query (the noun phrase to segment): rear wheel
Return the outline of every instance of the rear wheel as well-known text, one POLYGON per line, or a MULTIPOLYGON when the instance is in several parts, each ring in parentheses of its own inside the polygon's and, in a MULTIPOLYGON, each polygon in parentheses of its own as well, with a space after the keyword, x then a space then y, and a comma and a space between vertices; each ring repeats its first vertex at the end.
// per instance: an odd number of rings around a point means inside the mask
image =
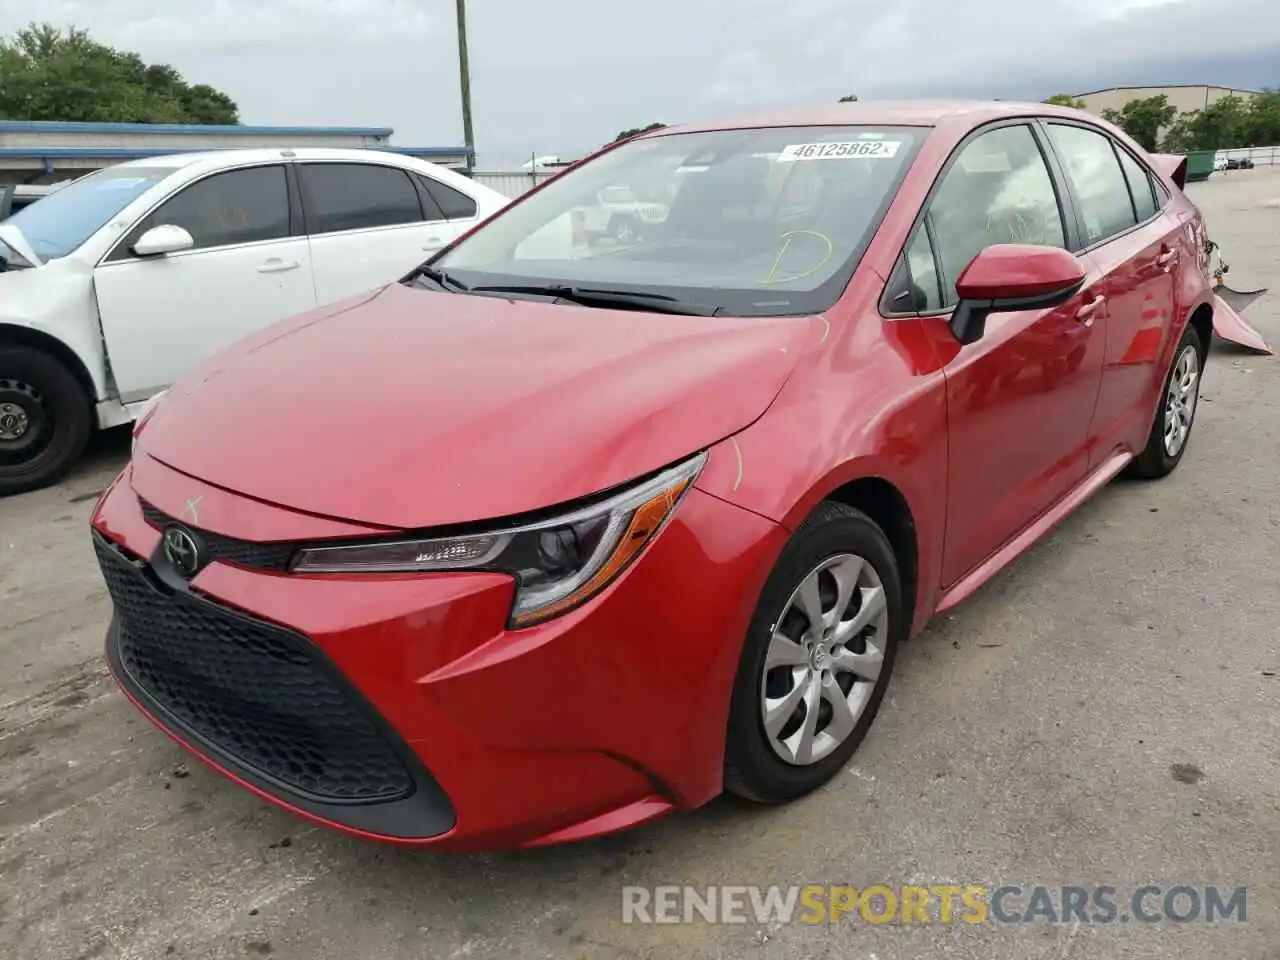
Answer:
POLYGON ((1129 473, 1148 479, 1158 479, 1168 475, 1176 468, 1185 452, 1197 411, 1204 357, 1207 352, 1195 328, 1188 323, 1175 352, 1173 362, 1161 393, 1157 411, 1145 448, 1132 464, 1129 473))
POLYGON ((800 797, 827 782, 848 762, 868 732, 885 694, 899 642, 907 629, 897 564, 887 537, 865 514, 842 504, 824 501, 801 526, 783 552, 760 597, 742 653, 733 696, 726 747, 725 788, 732 793, 761 803, 780 803, 800 797))
POLYGON ((82 454, 91 432, 91 413, 89 404, 76 378, 60 361, 41 351, 23 346, 0 345, 0 497, 48 486, 62 477, 82 454))

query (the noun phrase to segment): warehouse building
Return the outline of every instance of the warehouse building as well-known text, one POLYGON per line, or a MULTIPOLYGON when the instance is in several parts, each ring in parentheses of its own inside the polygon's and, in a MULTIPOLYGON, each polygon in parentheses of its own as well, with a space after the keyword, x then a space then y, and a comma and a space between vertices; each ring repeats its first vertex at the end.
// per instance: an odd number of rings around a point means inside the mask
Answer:
POLYGON ((1259 95, 1260 91, 1241 89, 1209 84, 1169 84, 1171 85, 1123 86, 1075 94, 1076 98, 1084 102, 1086 110, 1098 116, 1106 109, 1120 110, 1131 101, 1163 95, 1180 113, 1201 110, 1217 100, 1230 96, 1250 99, 1259 95))
POLYGON ((0 121, 0 183, 54 183, 127 160, 185 152, 240 148, 277 148, 318 147, 379 149, 413 156, 456 169, 465 169, 472 158, 466 147, 410 147, 391 144, 392 128, 322 127, 285 127, 107 123, 0 121))

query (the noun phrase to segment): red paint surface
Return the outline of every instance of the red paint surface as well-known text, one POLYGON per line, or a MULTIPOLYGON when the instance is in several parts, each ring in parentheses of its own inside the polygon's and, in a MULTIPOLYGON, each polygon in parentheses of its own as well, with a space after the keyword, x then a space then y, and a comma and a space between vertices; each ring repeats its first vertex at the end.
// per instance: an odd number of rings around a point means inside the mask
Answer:
MULTIPOLYGON (((839 303, 821 317, 740 320, 661 316, 442 294, 395 287, 287 322, 208 362, 179 384, 139 436, 142 455, 103 499, 92 523, 112 540, 146 556, 159 537, 140 517, 139 495, 174 516, 197 497, 200 526, 229 535, 263 540, 327 537, 494 518, 565 503, 709 448, 709 461, 668 527, 618 582, 571 614, 526 630, 506 630, 512 587, 506 576, 486 573, 374 576, 275 576, 214 563, 193 584, 209 596, 310 635, 418 754, 458 809, 457 827, 432 843, 463 850, 581 839, 706 802, 721 790, 726 715, 743 636, 759 591, 790 532, 823 499, 868 479, 895 489, 909 511, 917 561, 914 629, 982 584, 1143 447, 1176 340, 1196 307, 1215 304, 1195 246, 1200 216, 1169 179, 1172 202, 1163 217, 1078 257, 1082 292, 1054 309, 992 314, 978 343, 958 345, 944 316, 886 320, 877 309, 885 281, 943 161, 974 126, 1031 109, 1008 105, 878 107, 856 104, 780 119, 786 123, 909 122, 936 124, 839 303), (1077 319, 1078 308, 1103 293, 1107 302, 1090 325, 1077 319), (1155 260, 1166 248, 1181 253, 1168 271, 1155 260)), ((1064 278, 1062 253, 1007 254, 995 280, 1027 291, 1064 278)), ((768 116, 734 126, 778 124, 768 116)), ((1044 105, 1045 115, 1079 116, 1044 105)))

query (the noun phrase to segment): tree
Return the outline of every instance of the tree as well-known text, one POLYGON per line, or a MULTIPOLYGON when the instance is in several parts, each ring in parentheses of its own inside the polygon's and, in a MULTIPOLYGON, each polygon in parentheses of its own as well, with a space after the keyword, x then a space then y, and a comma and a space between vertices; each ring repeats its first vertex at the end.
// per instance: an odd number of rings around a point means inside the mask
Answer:
POLYGON ((1083 110, 1087 107, 1084 101, 1068 94, 1059 93, 1051 96, 1044 100, 1043 103, 1083 110))
POLYGON ((1280 142, 1280 91, 1265 91, 1258 96, 1248 100, 1234 96, 1220 98, 1202 109, 1181 114, 1170 128, 1162 144, 1162 149, 1171 152, 1205 151, 1256 146, 1273 146, 1280 142))
POLYGON ((148 65, 135 53, 119 50, 94 41, 87 32, 72 27, 64 31, 47 24, 32 24, 8 38, 0 38, 0 119, 39 121, 238 124, 238 108, 230 97, 207 85, 189 85, 173 67, 163 64, 148 65))
POLYGON ((1169 103, 1165 94, 1151 97, 1131 100, 1119 110, 1107 109, 1102 112, 1103 119, 1115 124, 1123 129, 1146 150, 1155 151, 1162 131, 1172 123, 1177 115, 1177 109, 1169 103))
POLYGON ((856 94, 852 94, 840 98, 838 102, 842 103, 853 102, 857 102, 859 98, 856 94))
POLYGON ((620 132, 613 142, 619 142, 645 133, 664 128, 666 124, 655 122, 644 127, 627 129, 620 132))

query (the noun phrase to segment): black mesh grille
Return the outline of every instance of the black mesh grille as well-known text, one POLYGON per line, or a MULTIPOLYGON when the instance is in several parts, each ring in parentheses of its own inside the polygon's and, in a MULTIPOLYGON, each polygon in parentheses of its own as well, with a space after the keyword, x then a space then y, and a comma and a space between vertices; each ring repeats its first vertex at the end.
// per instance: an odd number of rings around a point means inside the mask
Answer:
POLYGON ((271 781, 324 802, 382 802, 403 798, 413 791, 413 778, 389 741, 370 718, 368 708, 338 678, 319 650, 305 637, 221 608, 212 602, 153 584, 146 573, 95 535, 95 549, 118 616, 118 658, 122 667, 146 694, 199 738, 271 781))
POLYGON ((172 523, 179 523, 191 530, 197 531, 202 541, 202 557, 205 562, 217 561, 248 568, 282 572, 287 570, 296 545, 288 542, 256 542, 238 539, 211 532, 194 525, 172 518, 149 503, 141 501, 142 511, 147 523, 160 531, 172 523))

